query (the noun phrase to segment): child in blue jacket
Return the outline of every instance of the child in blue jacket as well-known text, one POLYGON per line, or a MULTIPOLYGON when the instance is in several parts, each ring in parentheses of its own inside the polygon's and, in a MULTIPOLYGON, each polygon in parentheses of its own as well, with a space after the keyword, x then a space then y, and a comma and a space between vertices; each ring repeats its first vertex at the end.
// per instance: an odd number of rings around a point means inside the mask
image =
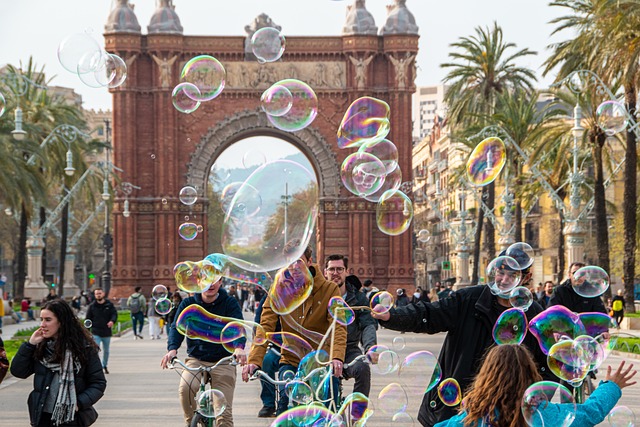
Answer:
MULTIPOLYGON (((521 411, 522 402, 525 391, 531 384, 542 380, 531 354, 526 347, 517 345, 501 345, 489 349, 482 366, 462 403, 461 412, 449 420, 436 424, 435 427, 474 427, 481 426, 504 427, 517 427, 527 425, 521 411)), ((621 397, 621 389, 636 383, 630 381, 638 371, 632 371, 633 364, 624 369, 624 360, 614 373, 609 365, 605 379, 583 404, 577 404, 573 426, 588 427, 597 425, 603 421, 621 397)), ((546 419, 564 419, 567 410, 572 409, 565 404, 550 403, 540 414, 546 419)))

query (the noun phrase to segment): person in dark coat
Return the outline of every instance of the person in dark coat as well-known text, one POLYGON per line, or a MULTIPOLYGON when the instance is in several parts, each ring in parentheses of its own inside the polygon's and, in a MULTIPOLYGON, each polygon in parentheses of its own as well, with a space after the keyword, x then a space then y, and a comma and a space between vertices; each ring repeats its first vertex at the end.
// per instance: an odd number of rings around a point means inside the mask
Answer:
POLYGON ((541 306, 544 309, 548 308, 552 297, 554 292, 554 286, 553 282, 549 281, 546 281, 544 287, 544 292, 542 295, 537 301, 541 306))
POLYGON ((555 290, 549 302, 549 306, 558 305, 562 305, 576 313, 594 312, 607 313, 604 303, 600 297, 584 297, 576 293, 572 285, 575 285, 574 273, 586 264, 579 262, 573 262, 569 268, 569 278, 558 286, 555 290))
POLYGON ((34 374, 34 389, 29 396, 28 403, 31 426, 88 426, 94 423, 98 416, 93 406, 103 395, 106 388, 106 381, 98 354, 99 349, 86 329, 81 325, 70 306, 62 298, 46 302, 41 311, 41 325, 32 335, 28 341, 22 344, 12 361, 10 371, 15 377, 25 379, 34 374))
MULTIPOLYGON (((383 327, 393 330, 432 334, 443 332, 448 332, 438 359, 443 378, 455 378, 464 392, 470 385, 480 365, 485 351, 494 344, 492 331, 498 317, 511 306, 508 298, 501 298, 492 294, 489 286, 477 285, 458 290, 452 293, 450 297, 431 303, 421 302, 391 309, 388 313, 372 313, 373 317, 378 319, 383 327)), ((418 414, 418 421, 424 426, 430 427, 439 422, 449 419, 457 413, 457 409, 444 405, 437 393, 437 387, 425 394, 418 414)), ((547 367, 545 355, 541 351, 535 338, 529 333, 523 342, 535 356, 541 376, 554 379, 547 367)), ((529 321, 543 310, 535 301, 525 314, 529 321)))
POLYGON ((88 307, 86 315, 86 319, 92 322, 90 328, 94 340, 99 346, 102 345, 103 351, 103 356, 102 363, 105 374, 109 374, 108 367, 108 361, 110 353, 110 342, 112 335, 112 328, 117 320, 117 310, 113 304, 106 297, 103 288, 96 288, 94 291, 94 301, 88 307))

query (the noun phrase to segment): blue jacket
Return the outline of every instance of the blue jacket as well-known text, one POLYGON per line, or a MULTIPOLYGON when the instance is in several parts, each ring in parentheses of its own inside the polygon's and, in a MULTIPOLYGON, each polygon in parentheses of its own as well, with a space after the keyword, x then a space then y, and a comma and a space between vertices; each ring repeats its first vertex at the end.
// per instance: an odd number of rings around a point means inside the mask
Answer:
MULTIPOLYGON (((201 306, 210 313, 226 317, 235 318, 243 320, 242 310, 236 299, 230 297, 224 289, 220 288, 218 292, 218 296, 214 302, 209 304, 204 302, 200 294, 196 294, 183 300, 179 306, 174 320, 169 331, 168 350, 178 350, 182 343, 185 337, 179 333, 176 327, 176 322, 182 311, 187 307, 193 304, 197 304, 201 306)), ((187 356, 203 361, 210 362, 216 362, 231 354, 220 344, 216 344, 201 340, 187 338, 187 356)))
MULTIPOLYGON (((604 421, 608 414, 615 406, 621 396, 621 390, 617 384, 613 382, 601 382, 597 388, 583 404, 576 405, 576 413, 572 426, 588 427, 592 427, 604 421)), ((572 405, 551 403, 542 411, 544 420, 555 420, 564 419, 567 411, 571 409, 572 405)), ((463 412, 448 420, 438 423, 433 427, 463 427, 466 414, 463 412)), ((542 420, 534 419, 536 425, 543 425, 542 420)), ((472 426, 474 427, 478 426, 478 421, 472 426)))

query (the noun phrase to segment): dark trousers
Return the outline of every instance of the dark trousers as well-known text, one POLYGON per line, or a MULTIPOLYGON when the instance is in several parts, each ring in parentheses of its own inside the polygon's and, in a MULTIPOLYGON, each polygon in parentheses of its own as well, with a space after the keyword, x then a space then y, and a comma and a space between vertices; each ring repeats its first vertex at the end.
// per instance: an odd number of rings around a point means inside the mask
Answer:
POLYGON ((619 326, 622 321, 624 317, 624 310, 619 310, 621 311, 613 311, 613 316, 615 320, 618 325, 619 326))
MULTIPOLYGON (((347 379, 355 379, 353 390, 354 393, 357 392, 361 393, 368 397, 370 392, 371 384, 371 372, 369 364, 368 364, 361 360, 355 364, 343 370, 342 378, 347 379)), ((345 357, 345 364, 352 362, 356 357, 362 355, 362 351, 358 348, 352 350, 348 348, 345 357)))
MULTIPOLYGON (((280 355, 276 354, 274 351, 268 350, 263 359, 262 366, 262 370, 271 377, 274 378, 277 371, 278 373, 280 355)), ((275 396, 276 398, 275 387, 276 386, 261 378, 261 390, 260 397, 264 406, 276 408, 275 396)))
POLYGON ((132 324, 134 335, 141 335, 144 323, 144 314, 141 310, 140 312, 131 314, 132 322, 132 324), (137 332, 136 327, 139 323, 139 328, 137 332))
MULTIPOLYGON (((276 414, 279 415, 287 410, 289 406, 289 400, 286 394, 283 386, 279 386, 280 397, 278 402, 276 414)), ((339 378, 332 376, 331 381, 332 392, 334 397, 334 403, 339 410, 340 404, 340 383, 339 378)), ((295 374, 297 372, 297 368, 292 365, 286 364, 280 364, 278 372, 279 372, 279 380, 289 378, 284 372, 291 371, 295 374)), ((328 403, 324 406, 329 406, 329 401, 328 403)))

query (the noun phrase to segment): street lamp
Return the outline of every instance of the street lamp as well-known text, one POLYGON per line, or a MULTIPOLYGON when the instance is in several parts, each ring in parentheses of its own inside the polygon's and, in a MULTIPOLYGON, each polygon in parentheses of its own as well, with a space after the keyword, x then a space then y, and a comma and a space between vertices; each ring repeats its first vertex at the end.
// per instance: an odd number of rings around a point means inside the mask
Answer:
MULTIPOLYGON (((102 285, 107 296, 109 295, 111 284, 111 250, 113 246, 113 239, 109 227, 109 204, 105 203, 104 233, 103 238, 104 260, 104 269, 102 275, 102 285)), ((106 171, 103 183, 103 192, 101 196, 105 202, 110 199, 109 186, 106 171)), ((105 133, 107 146, 110 146, 111 141, 110 138, 111 135, 110 120, 105 118, 105 133)), ((110 162, 109 157, 109 148, 106 149, 106 161, 107 169, 109 169, 110 162)))
POLYGON ((23 141, 26 136, 26 131, 22 130, 23 114, 21 107, 17 106, 14 113, 14 121, 15 129, 11 133, 13 137, 16 141, 23 141))

